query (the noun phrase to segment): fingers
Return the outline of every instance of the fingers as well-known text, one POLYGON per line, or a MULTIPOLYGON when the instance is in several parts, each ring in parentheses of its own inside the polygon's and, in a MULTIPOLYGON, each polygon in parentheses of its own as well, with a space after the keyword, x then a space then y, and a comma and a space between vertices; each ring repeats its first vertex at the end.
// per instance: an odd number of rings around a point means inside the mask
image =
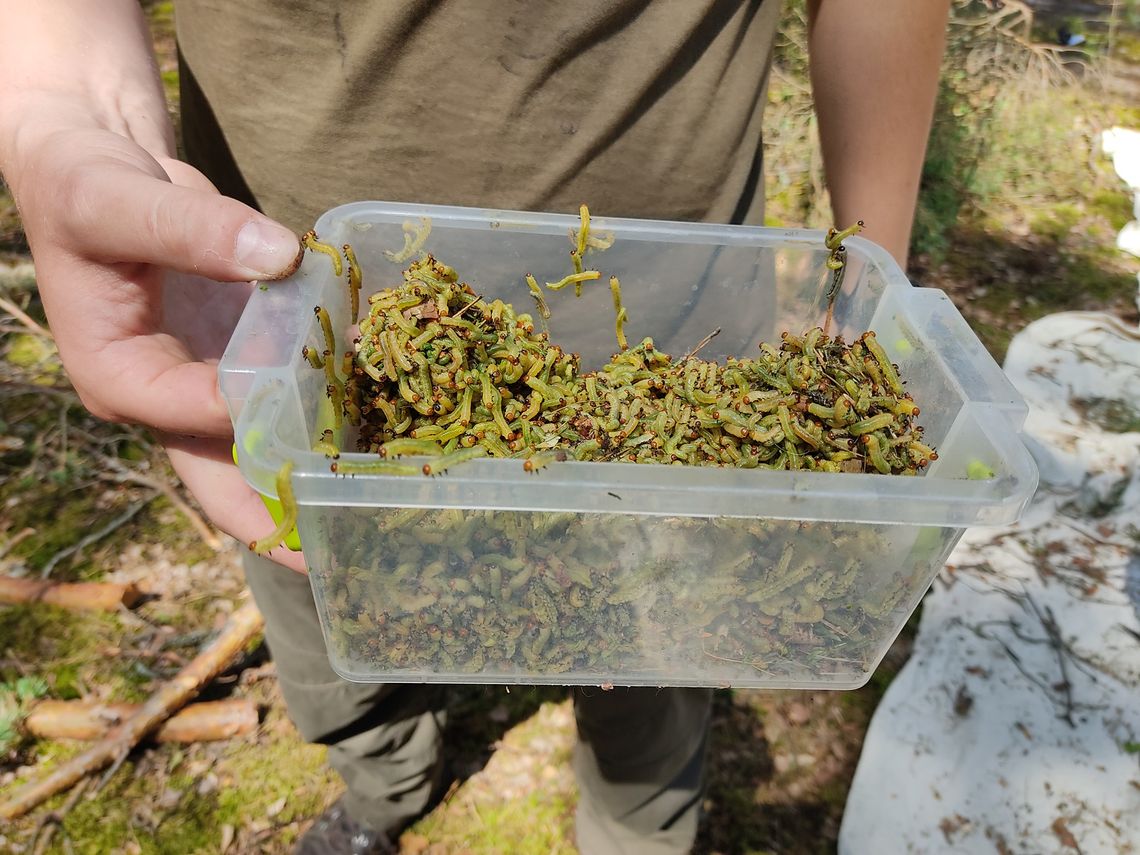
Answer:
POLYGON ((163 334, 154 334, 112 343, 104 347, 94 368, 100 378, 117 377, 119 382, 87 382, 82 368, 74 378, 84 404, 96 416, 110 421, 145 424, 159 430, 209 437, 232 437, 233 430, 226 406, 218 388, 217 368, 215 364, 193 361, 178 342, 163 334), (97 389, 97 396, 89 398, 85 391, 88 387, 97 389))
POLYGON ((226 409, 217 389, 216 360, 228 338, 247 288, 217 284, 279 277, 295 270, 301 251, 297 236, 241 202, 221 196, 201 172, 167 157, 160 162, 126 138, 104 131, 76 130, 46 136, 21 174, 19 198, 36 262, 40 292, 65 365, 85 405, 99 418, 138 423, 177 433, 224 437, 233 435, 226 409), (202 276, 172 288, 173 270, 202 276))
POLYGON ((240 202, 217 194, 204 180, 191 179, 192 169, 168 166, 177 178, 193 186, 181 186, 114 158, 86 161, 60 182, 59 229, 69 250, 85 258, 105 262, 143 262, 224 281, 279 278, 295 270, 301 250, 298 238, 292 232, 240 202))
POLYGON ((186 163, 172 158, 160 158, 156 161, 173 184, 184 187, 214 193, 218 192, 216 187, 202 172, 186 163))
MULTIPOLYGON (((259 496, 247 483, 239 470, 232 462, 229 442, 164 435, 160 438, 178 475, 212 521, 220 528, 243 544, 247 544, 274 530, 275 524, 259 496)), ((296 572, 306 573, 303 554, 293 552, 282 546, 269 553, 269 558, 296 572)))

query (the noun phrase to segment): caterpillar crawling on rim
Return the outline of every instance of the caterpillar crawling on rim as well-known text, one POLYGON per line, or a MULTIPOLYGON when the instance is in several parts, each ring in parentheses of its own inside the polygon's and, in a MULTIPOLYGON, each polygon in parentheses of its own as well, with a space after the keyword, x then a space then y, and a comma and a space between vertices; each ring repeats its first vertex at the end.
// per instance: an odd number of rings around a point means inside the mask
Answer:
MULTIPOLYGON (((700 343, 679 360, 659 351, 648 337, 632 348, 624 330, 629 322, 618 277, 609 276, 618 352, 597 372, 581 372, 577 358, 536 330, 532 316, 501 300, 485 300, 450 267, 423 250, 431 222, 405 224, 405 247, 389 258, 420 253, 403 272, 403 282, 370 295, 357 337, 339 372, 332 320, 321 306, 315 310, 325 349, 305 348, 302 357, 325 374, 337 429, 345 418, 359 427, 357 450, 382 458, 364 463, 335 458, 331 441, 318 445, 333 461, 329 469, 340 475, 438 475, 478 457, 520 458, 525 472, 538 473, 553 460, 688 464, 742 468, 914 474, 937 457, 914 422, 919 413, 894 365, 871 331, 849 344, 817 328, 782 335, 779 347, 761 343, 757 354, 720 363, 699 358, 700 343), (393 460, 406 454, 433 458, 419 466, 393 460)), ((591 243, 589 212, 582 206, 580 228, 570 233, 576 258, 613 242, 591 243)), ((861 223, 827 235, 828 270, 842 271, 842 240, 861 229, 861 223)), ((545 285, 552 292, 602 278, 602 272, 576 266, 576 271, 545 285)), ((350 306, 363 278, 353 251, 345 244, 350 306)), ((535 277, 526 275, 526 286, 544 323, 551 310, 535 277)), ((340 260, 340 252, 308 235, 305 246, 340 260)))

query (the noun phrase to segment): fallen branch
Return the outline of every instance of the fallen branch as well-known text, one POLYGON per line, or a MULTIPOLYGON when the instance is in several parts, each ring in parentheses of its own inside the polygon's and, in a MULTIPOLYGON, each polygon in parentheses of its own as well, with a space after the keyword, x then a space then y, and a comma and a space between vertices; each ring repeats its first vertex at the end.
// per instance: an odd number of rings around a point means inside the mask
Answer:
POLYGON ((263 618, 251 600, 233 613, 218 637, 177 675, 158 689, 133 716, 114 728, 99 742, 86 751, 61 765, 41 780, 24 786, 7 802, 0 806, 0 819, 10 820, 20 817, 54 795, 68 789, 87 776, 111 765, 118 766, 132 749, 200 691, 202 687, 223 670, 234 656, 249 644, 261 630, 263 618))
MULTIPOLYGON (((24 719, 23 729, 32 736, 51 739, 95 740, 103 737, 114 727, 137 713, 142 705, 129 703, 102 703, 90 701, 45 700, 36 704, 24 719)), ((179 711, 161 725, 153 736, 154 741, 185 743, 223 740, 249 733, 257 727, 258 712, 255 704, 245 698, 192 704, 179 711)))
POLYGON ((54 338, 52 334, 17 306, 4 298, 0 297, 0 307, 23 325, 30 333, 47 338, 54 342, 54 338))
POLYGON ((40 572, 41 579, 47 579, 56 565, 62 560, 97 542, 115 531, 120 527, 131 520, 140 510, 157 497, 157 492, 131 505, 127 509, 101 528, 88 534, 72 545, 58 552, 47 561, 40 572))
POLYGON ((116 611, 121 607, 131 608, 141 600, 142 594, 134 584, 104 583, 64 583, 7 576, 0 576, 0 602, 15 603, 42 602, 73 610, 106 611, 116 611))
POLYGON ((202 518, 180 495, 175 487, 163 479, 147 475, 124 465, 114 458, 103 455, 101 459, 113 472, 105 476, 119 482, 130 482, 160 491, 195 529, 209 548, 216 552, 221 551, 223 544, 218 536, 202 518))
POLYGON ((26 538, 35 534, 36 530, 30 527, 26 527, 10 538, 0 546, 0 559, 4 558, 13 548, 26 538))
POLYGON ((87 788, 89 782, 83 781, 76 786, 60 808, 45 815, 32 835, 35 845, 32 855, 44 855, 48 850, 56 831, 62 824, 67 815, 78 802, 87 788))

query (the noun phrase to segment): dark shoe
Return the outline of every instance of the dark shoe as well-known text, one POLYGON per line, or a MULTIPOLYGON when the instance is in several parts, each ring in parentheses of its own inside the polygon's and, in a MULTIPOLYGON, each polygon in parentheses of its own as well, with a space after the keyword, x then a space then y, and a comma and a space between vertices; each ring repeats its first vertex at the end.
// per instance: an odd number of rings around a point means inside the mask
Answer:
POLYGON ((390 855, 399 851, 384 833, 368 829, 351 819, 343 805, 340 798, 318 818, 297 844, 293 855, 390 855))

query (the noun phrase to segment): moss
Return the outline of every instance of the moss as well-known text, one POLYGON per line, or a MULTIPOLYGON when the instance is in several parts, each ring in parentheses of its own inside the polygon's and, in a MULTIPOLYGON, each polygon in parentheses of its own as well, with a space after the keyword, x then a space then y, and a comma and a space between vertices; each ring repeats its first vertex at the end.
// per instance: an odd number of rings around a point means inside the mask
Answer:
POLYGON ((986 349, 999 365, 1003 362, 1007 351, 1016 331, 1012 331, 1002 326, 970 319, 969 324, 986 349))
POLYGON ((1030 224, 1030 231, 1037 236, 1045 238, 1057 243, 1061 243, 1081 220, 1083 216, 1082 210, 1074 204, 1066 202, 1060 202, 1046 208, 1036 214, 1030 224))
POLYGON ((17 209, 8 188, 0 177, 0 261, 6 261, 12 260, 9 254, 18 254, 15 260, 24 260, 24 254, 28 252, 28 248, 17 209))
POLYGON ((1075 308, 1084 308, 1089 298, 1101 303, 1111 303, 1117 301, 1131 301, 1136 295, 1136 279, 1133 272, 1122 269, 1119 263, 1119 255, 1113 248, 1064 256, 1061 260, 1061 275, 1069 287, 1070 294, 1067 300, 1058 300, 1058 305, 1075 308))
POLYGON ((1130 32, 1118 30, 1112 48, 1112 54, 1115 59, 1134 65, 1140 65, 1140 35, 1130 32))
POLYGON ((122 851, 126 841, 133 841, 141 852, 170 854, 206 852, 219 838, 207 839, 193 821, 193 817, 210 803, 211 799, 192 794, 183 796, 183 810, 168 816, 154 805, 163 794, 154 790, 145 776, 137 773, 135 763, 127 762, 93 800, 82 799, 65 818, 59 838, 67 838, 76 852, 91 854, 122 851), (163 818, 156 836, 148 835, 135 821, 135 805, 147 804, 147 812, 163 818))
POLYGON ((164 496, 159 496, 134 520, 130 539, 135 542, 165 546, 174 551, 183 563, 192 564, 214 558, 215 554, 181 512, 164 496))
MULTIPOLYGON (((0 489, 0 503, 5 503, 5 513, 11 531, 19 531, 25 527, 34 529, 34 533, 16 545, 10 554, 24 559, 31 569, 39 570, 60 551, 76 543, 102 514, 97 508, 96 498, 90 490, 81 491, 67 483, 67 472, 57 472, 60 483, 48 481, 29 484, 15 482, 0 489), (7 498, 17 494, 21 500, 12 506, 7 506, 7 498)), ((61 563, 53 575, 58 580, 76 579, 90 564, 82 558, 73 564, 61 563)))
POLYGON ((1115 123, 1122 126, 1133 128, 1140 126, 1140 107, 1120 107, 1116 112, 1114 119, 1115 123))
POLYGON ((284 798, 286 806, 272 820, 280 824, 306 819, 320 814, 341 786, 338 776, 325 763, 326 751, 325 747, 304 743, 292 727, 283 726, 283 716, 277 713, 264 724, 263 731, 273 736, 255 747, 236 742, 230 744, 213 769, 219 780, 216 811, 212 819, 220 833, 221 825, 230 824, 236 827, 264 817, 269 807, 284 798))
POLYGON ((952 252, 947 254, 939 278, 960 287, 958 304, 966 319, 994 357, 1000 361, 1013 335, 1033 320, 1054 312, 1078 310, 1127 310, 1135 298, 1136 277, 1107 234, 1097 242, 1087 206, 1064 202, 1046 206, 1028 237, 1012 236, 1007 215, 1000 212, 962 222, 951 233, 952 252))
POLYGON ((470 815, 444 814, 445 818, 454 818, 453 822, 427 820, 413 827, 410 835, 420 835, 436 843, 447 846, 446 851, 462 851, 471 855, 497 855, 502 852, 547 853, 554 855, 571 855, 578 851, 573 843, 573 805, 552 796, 549 792, 535 791, 524 798, 499 804, 476 806, 478 821, 472 824, 470 815))
MULTIPOLYGON (((22 560, 34 571, 41 569, 59 552, 76 544, 82 537, 102 527, 127 509, 130 502, 125 492, 108 505, 89 479, 91 463, 76 454, 69 454, 61 464, 42 450, 40 437, 59 422, 55 409, 42 407, 38 412, 6 428, 6 432, 24 441, 23 449, 6 454, 0 467, 0 505, 4 506, 5 525, 10 533, 30 528, 35 532, 15 545, 8 555, 22 560), (39 471, 54 463, 46 478, 27 467, 40 458, 39 471), (22 478, 7 477, 5 472, 25 472, 22 478)), ((108 536, 57 564, 51 575, 59 581, 98 579, 109 564, 99 558, 130 542, 165 545, 189 563, 211 559, 215 555, 181 513, 164 497, 158 496, 131 519, 108 536)), ((69 423, 104 437, 119 428, 95 422, 74 407, 67 414, 69 423)), ((129 460, 151 456, 134 443, 126 440, 121 456, 129 460)), ((12 399, 21 408, 27 405, 27 395, 12 399)))
POLYGON ((10 338, 6 357, 8 362, 17 367, 28 369, 39 369, 58 373, 60 369, 59 363, 51 361, 56 352, 54 346, 46 339, 41 336, 30 334, 16 334, 10 338))
POLYGON ((1105 218, 1114 232, 1119 232, 1133 217, 1133 203, 1130 193, 1122 186, 1119 190, 1106 189, 1098 190, 1091 197, 1089 201, 1089 209, 1099 214, 1105 218))
MULTIPOLYGON (((279 727, 277 716, 265 725, 263 739, 255 746, 240 740, 224 745, 148 748, 153 754, 144 765, 136 759, 127 763, 93 799, 82 799, 67 816, 57 842, 66 836, 76 852, 98 854, 121 851, 125 841, 134 840, 141 852, 177 855, 218 852, 224 825, 243 830, 260 821, 282 827, 270 836, 274 852, 293 841, 300 822, 321 812, 340 785, 324 762, 324 748, 302 744, 293 729, 279 727), (192 766, 200 770, 206 765, 219 782, 216 791, 200 793, 201 774, 188 771, 192 766), (272 818, 267 817, 267 808, 284 798, 286 806, 272 818), (176 800, 168 807, 159 806, 166 796, 176 800), (155 766, 169 768, 169 776, 155 766), (185 764, 180 758, 199 761, 185 764)), ((41 757, 38 775, 77 750, 67 745, 41 757)), ((60 806, 63 795, 48 803, 48 809, 60 806)))
MULTIPOLYGON (((504 800, 498 792, 479 789, 474 781, 461 787, 451 800, 408 829, 409 837, 424 838, 445 847, 444 851, 460 851, 472 853, 531 852, 573 853, 577 851, 570 842, 573 838, 573 817, 577 796, 572 787, 560 786, 557 780, 551 780, 516 799, 504 800)), ((541 707, 567 703, 564 689, 536 687, 513 687, 509 695, 497 687, 488 689, 481 702, 485 729, 495 725, 487 714, 486 701, 492 698, 506 713, 507 721, 498 726, 503 729, 517 716, 536 713, 502 735, 501 744, 509 754, 533 752, 543 763, 557 769, 567 769, 571 760, 570 740, 552 749, 530 748, 532 741, 549 741, 549 717, 542 714, 541 707)), ((464 727, 473 709, 462 704, 457 711, 461 719, 452 723, 451 732, 457 738, 468 739, 464 727)), ((479 687, 469 687, 467 704, 471 704, 479 687)), ((480 741, 484 751, 501 740, 480 741)))
POLYGON ((180 91, 179 84, 179 74, 177 69, 170 69, 162 71, 161 76, 164 90, 168 103, 177 103, 180 91))
MULTIPOLYGON (((48 681, 53 697, 73 696, 79 685, 98 688, 117 700, 129 701, 140 700, 146 694, 139 687, 146 678, 132 668, 130 661, 104 655, 100 651, 117 646, 123 629, 115 615, 71 612, 43 603, 0 606, 0 649, 7 650, 10 661, 29 663, 37 673, 48 681)), ((17 675, 13 667, 0 668, 0 679, 12 679, 17 675)))
MULTIPOLYGON (((19 503, 5 510, 10 531, 19 531, 27 526, 35 532, 14 546, 10 554, 22 558, 33 571, 38 570, 62 550, 72 547, 84 536, 102 527, 127 509, 129 503, 125 497, 109 507, 103 507, 94 491, 76 483, 82 464, 75 464, 66 469, 53 471, 53 479, 40 482, 17 482, 0 489, 0 503, 10 496, 19 496, 19 503)), ((58 581, 94 581, 100 579, 109 565, 105 558, 127 544, 135 542, 164 545, 176 552, 181 560, 191 563, 211 559, 214 554, 188 522, 163 498, 157 498, 132 519, 104 538, 80 551, 74 558, 66 558, 56 564, 51 577, 58 581)))
POLYGON ((174 3, 170 0, 143 0, 143 4, 146 8, 146 12, 152 26, 158 35, 172 35, 174 30, 174 3))

